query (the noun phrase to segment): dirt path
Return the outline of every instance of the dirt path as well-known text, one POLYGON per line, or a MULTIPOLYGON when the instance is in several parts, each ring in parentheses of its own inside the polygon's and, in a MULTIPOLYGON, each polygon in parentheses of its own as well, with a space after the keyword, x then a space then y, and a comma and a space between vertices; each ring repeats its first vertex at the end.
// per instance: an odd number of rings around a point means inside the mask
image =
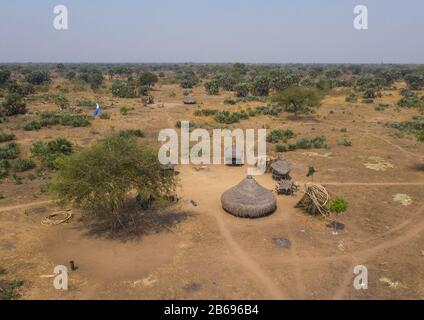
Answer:
MULTIPOLYGON (((392 248, 402 244, 407 241, 415 237, 419 234, 424 231, 424 221, 414 224, 414 226, 407 230, 400 236, 382 242, 370 248, 365 249, 361 251, 355 252, 350 255, 352 262, 350 265, 350 269, 347 271, 342 283, 337 290, 333 298, 338 300, 344 298, 347 292, 351 288, 350 284, 352 283, 353 275, 353 270, 355 266, 360 264, 364 265, 367 260, 371 257, 376 255, 380 251, 392 248)), ((420 211, 422 215, 424 213, 424 209, 420 211)))
POLYGON ((259 282, 263 284, 265 288, 273 299, 287 299, 287 297, 274 283, 263 271, 257 263, 249 257, 249 256, 237 243, 234 239, 229 229, 225 223, 221 214, 216 214, 216 218, 219 229, 221 233, 224 237, 234 254, 236 255, 237 259, 242 266, 248 270, 251 274, 257 278, 259 282))

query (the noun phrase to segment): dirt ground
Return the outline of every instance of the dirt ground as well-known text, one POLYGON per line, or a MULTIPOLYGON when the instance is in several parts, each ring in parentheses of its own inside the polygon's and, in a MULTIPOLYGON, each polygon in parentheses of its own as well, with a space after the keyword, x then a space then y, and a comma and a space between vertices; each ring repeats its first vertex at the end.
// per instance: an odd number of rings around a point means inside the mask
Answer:
MULTIPOLYGON (((332 194, 344 197, 349 202, 349 210, 340 219, 346 227, 335 236, 323 219, 309 216, 294 206, 303 194, 298 191, 295 196, 277 196, 277 211, 269 217, 252 220, 236 218, 224 212, 220 205, 220 194, 246 177, 248 166, 236 167, 210 165, 198 171, 191 165, 179 166, 179 195, 182 199, 170 211, 159 213, 154 226, 146 224, 146 231, 138 240, 109 239, 94 233, 80 221, 78 211, 71 223, 54 226, 40 225, 42 217, 58 209, 40 189, 45 181, 25 179, 23 185, 15 185, 10 178, 0 183, 0 192, 6 197, 0 201, 0 266, 7 270, 6 279, 23 278, 24 284, 20 291, 22 299, 415 299, 424 299, 424 144, 418 144, 414 137, 395 138, 389 134, 396 131, 383 126, 385 122, 407 120, 417 113, 412 110, 396 111, 392 105, 386 111, 375 111, 372 105, 346 103, 343 95, 333 95, 326 98, 316 114, 294 120, 286 112, 277 117, 262 116, 252 117, 228 128, 260 128, 264 125, 274 128, 293 129, 300 137, 311 138, 324 134, 332 148, 292 151, 284 155, 294 166, 292 177, 301 184, 310 180, 306 176, 308 166, 312 165, 318 170, 313 181, 324 184, 332 194), (69 272, 69 291, 54 290, 52 275, 55 265, 69 265, 70 260, 75 261, 79 269, 69 272), (354 268, 357 264, 368 267, 369 282, 367 291, 353 288, 354 268), (367 168, 366 163, 374 161, 375 156, 391 164, 384 171, 367 168), (407 206, 393 200, 397 194, 406 194, 412 200, 407 206), (291 245, 287 248, 276 245, 275 238, 288 239, 291 245), (344 137, 352 140, 351 148, 336 143, 344 137)), ((232 96, 229 92, 212 97, 205 94, 203 86, 192 89, 199 105, 182 105, 183 90, 176 85, 162 85, 154 90, 155 104, 144 108, 139 99, 116 99, 106 92, 94 94, 90 91, 68 93, 68 99, 97 98, 112 118, 108 120, 94 120, 89 128, 52 127, 30 132, 13 129, 31 115, 21 116, 1 125, 5 131, 14 130, 22 155, 26 154, 34 141, 62 136, 81 146, 89 145, 111 131, 131 128, 144 130, 147 139, 156 139, 160 128, 174 128, 176 120, 191 120, 210 127, 215 124, 211 117, 194 117, 193 111, 200 107, 232 110, 263 105, 259 102, 242 103, 232 106, 224 105, 224 99, 232 96), (135 107, 126 115, 120 115, 119 108, 124 105, 135 107), (169 95, 173 90, 175 97, 169 95)), ((55 105, 32 102, 27 104, 30 111, 55 110, 55 105)), ((376 101, 393 105, 400 97, 392 90, 376 101)), ((275 183, 269 173, 256 178, 265 188, 274 189, 275 183)), ((91 108, 83 108, 87 114, 91 108)))

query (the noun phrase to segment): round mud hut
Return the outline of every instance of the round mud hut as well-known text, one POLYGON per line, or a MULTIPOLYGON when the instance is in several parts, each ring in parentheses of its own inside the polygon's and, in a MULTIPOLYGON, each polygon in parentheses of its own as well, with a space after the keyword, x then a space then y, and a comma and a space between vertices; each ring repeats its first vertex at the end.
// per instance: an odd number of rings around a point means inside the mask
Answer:
POLYGON ((198 102, 190 95, 189 95, 185 97, 183 101, 184 104, 195 104, 198 102))
POLYGON ((290 164, 287 160, 283 159, 279 159, 271 164, 271 170, 273 178, 273 179, 278 180, 282 180, 282 179, 286 180, 290 180, 291 178, 289 174, 292 168, 290 164))
POLYGON ((234 216, 246 218, 257 218, 269 215, 276 210, 276 201, 271 191, 261 186, 252 176, 248 176, 237 185, 224 192, 221 197, 221 203, 224 210, 234 216))

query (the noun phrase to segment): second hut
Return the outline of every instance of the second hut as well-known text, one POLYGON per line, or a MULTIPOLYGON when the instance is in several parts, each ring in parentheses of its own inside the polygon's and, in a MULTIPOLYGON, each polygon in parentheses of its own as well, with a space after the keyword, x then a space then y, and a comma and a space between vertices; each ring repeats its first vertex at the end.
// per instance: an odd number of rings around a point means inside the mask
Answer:
POLYGON ((274 161, 271 165, 271 170, 273 178, 273 179, 278 180, 289 180, 291 179, 290 175, 289 175, 292 168, 290 164, 287 160, 283 159, 281 159, 274 161))

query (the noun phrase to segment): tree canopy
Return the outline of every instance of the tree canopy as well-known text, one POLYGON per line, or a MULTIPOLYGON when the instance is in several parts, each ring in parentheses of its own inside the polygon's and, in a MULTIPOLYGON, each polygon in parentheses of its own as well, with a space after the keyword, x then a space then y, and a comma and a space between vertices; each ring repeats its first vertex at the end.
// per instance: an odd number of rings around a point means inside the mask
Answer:
POLYGON ((300 114, 308 113, 312 111, 312 109, 320 104, 322 97, 317 90, 309 88, 298 86, 290 86, 290 87, 276 94, 273 98, 274 101, 280 105, 284 106, 286 111, 294 113, 296 117, 300 114))

